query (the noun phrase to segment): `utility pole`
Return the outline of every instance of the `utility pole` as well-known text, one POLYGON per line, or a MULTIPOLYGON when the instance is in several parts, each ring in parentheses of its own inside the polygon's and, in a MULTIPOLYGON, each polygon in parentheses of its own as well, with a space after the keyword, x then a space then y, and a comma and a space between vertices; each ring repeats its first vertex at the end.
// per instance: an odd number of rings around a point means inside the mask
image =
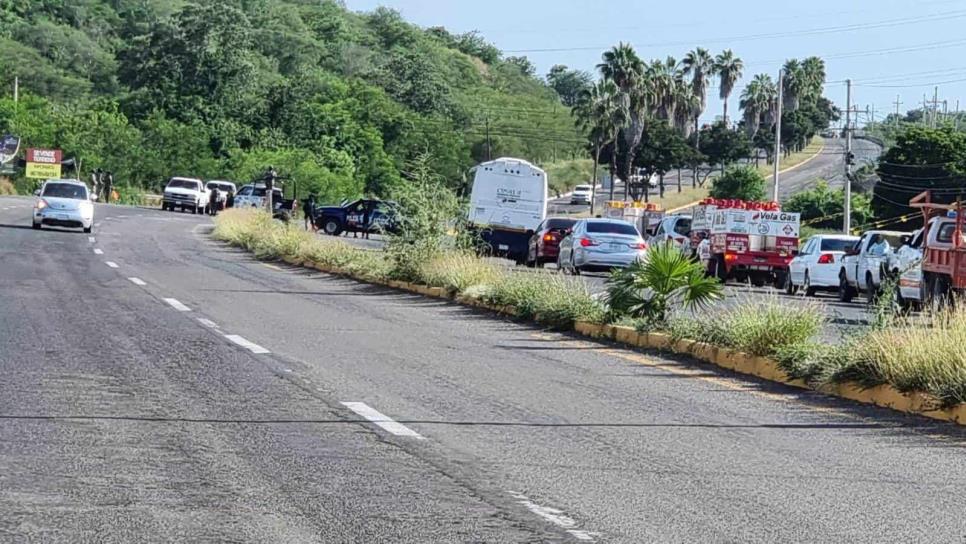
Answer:
POLYGON ((847 79, 846 137, 845 170, 844 207, 844 217, 843 228, 846 235, 851 234, 851 194, 852 172, 852 136, 851 115, 852 111, 851 96, 851 79, 847 79))
POLYGON ((875 126, 875 106, 873 103, 871 106, 870 121, 869 126, 870 124, 870 130, 874 130, 875 126))
POLYGON ((934 98, 932 104, 933 110, 932 127, 936 129, 938 118, 938 85, 934 89, 934 98))
POLYGON ((491 151, 491 145, 489 125, 489 117, 488 114, 485 120, 486 141, 487 161, 492 160, 491 151))
POLYGON ((781 150, 781 125, 783 101, 783 83, 784 71, 780 69, 778 80, 777 118, 775 126, 775 133, 773 182, 774 186, 773 191, 773 202, 779 202, 779 177, 781 150))
POLYGON ((927 99, 925 93, 923 95, 923 99, 922 103, 923 107, 923 114, 922 118, 923 126, 927 126, 929 124, 928 105, 927 99))
POLYGON ((955 129, 958 130, 959 128, 959 101, 957 98, 956 102, 955 117, 954 116, 955 122, 955 129))
POLYGON ((896 117, 895 118, 895 128, 897 129, 899 128, 900 110, 900 106, 902 103, 900 100, 900 95, 897 93, 896 100, 894 103, 896 109, 895 112, 896 117))
POLYGON ((15 76, 14 82, 13 93, 13 99, 16 104, 19 100, 19 77, 15 76))

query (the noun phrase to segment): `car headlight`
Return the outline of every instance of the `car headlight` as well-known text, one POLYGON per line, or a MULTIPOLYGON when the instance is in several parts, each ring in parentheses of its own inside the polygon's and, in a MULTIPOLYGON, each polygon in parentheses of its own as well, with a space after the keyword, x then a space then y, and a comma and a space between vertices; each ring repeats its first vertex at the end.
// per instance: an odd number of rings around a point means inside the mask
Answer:
POLYGON ((39 211, 49 206, 49 204, 43 199, 39 199, 35 204, 35 209, 39 211))

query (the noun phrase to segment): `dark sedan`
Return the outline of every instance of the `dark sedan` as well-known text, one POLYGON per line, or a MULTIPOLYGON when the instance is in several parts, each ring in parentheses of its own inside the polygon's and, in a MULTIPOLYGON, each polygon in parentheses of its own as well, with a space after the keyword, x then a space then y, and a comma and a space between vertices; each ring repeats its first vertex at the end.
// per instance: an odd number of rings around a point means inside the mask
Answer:
POLYGON ((577 219, 561 218, 547 218, 537 228, 529 240, 528 251, 526 262, 527 266, 534 267, 556 262, 559 250, 559 242, 571 231, 577 219))

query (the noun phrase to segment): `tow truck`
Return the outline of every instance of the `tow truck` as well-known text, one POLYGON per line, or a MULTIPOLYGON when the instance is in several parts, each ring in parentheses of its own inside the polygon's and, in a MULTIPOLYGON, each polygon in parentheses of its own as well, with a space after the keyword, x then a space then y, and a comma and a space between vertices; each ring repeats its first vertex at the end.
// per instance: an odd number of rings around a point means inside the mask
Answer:
POLYGON ((691 223, 691 246, 697 248, 703 231, 711 240, 711 258, 709 269, 722 281, 733 279, 740 282, 748 281, 758 288, 769 282, 779 288, 784 285, 788 272, 789 265, 799 247, 800 213, 783 212, 778 202, 750 202, 737 199, 719 199, 707 198, 694 208, 691 223))
POLYGON ((924 221, 924 235, 922 241, 922 250, 923 254, 921 264, 922 280, 926 298, 934 303, 941 304, 948 302, 953 294, 962 294, 966 289, 966 241, 963 237, 964 209, 962 202, 958 200, 951 204, 933 203, 932 195, 928 190, 910 199, 910 207, 917 208, 922 212, 924 221))

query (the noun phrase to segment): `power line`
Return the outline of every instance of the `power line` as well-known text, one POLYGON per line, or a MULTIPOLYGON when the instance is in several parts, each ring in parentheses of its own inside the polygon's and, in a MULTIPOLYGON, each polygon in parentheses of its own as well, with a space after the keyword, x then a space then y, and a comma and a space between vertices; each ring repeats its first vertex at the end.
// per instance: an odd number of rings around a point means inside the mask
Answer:
POLYGON ((908 88, 925 87, 942 85, 946 84, 957 83, 966 81, 966 78, 959 78, 961 79, 956 79, 934 82, 925 82, 913 84, 895 85, 862 84, 860 86, 872 88, 908 88))
MULTIPOLYGON (((886 20, 870 23, 860 23, 795 31, 705 39, 702 43, 720 43, 800 36, 844 32, 856 30, 863 30, 913 24, 941 19, 955 19, 966 17, 966 10, 956 10, 952 11, 920 16, 886 20)), ((547 48, 506 50, 507 53, 532 53, 606 50, 609 46, 589 47, 547 48)), ((631 44, 639 48, 693 45, 693 40, 686 41, 640 44, 631 44)))
MULTIPOLYGON (((958 39, 939 42, 930 42, 918 45, 903 47, 893 47, 882 49, 819 55, 814 55, 824 59, 836 59, 853 58, 867 56, 873 56, 892 53, 910 52, 943 48, 958 45, 966 45, 966 39, 958 39)), ((769 60, 749 61, 746 66, 773 64, 777 62, 784 62, 785 59, 773 59, 769 60)))

